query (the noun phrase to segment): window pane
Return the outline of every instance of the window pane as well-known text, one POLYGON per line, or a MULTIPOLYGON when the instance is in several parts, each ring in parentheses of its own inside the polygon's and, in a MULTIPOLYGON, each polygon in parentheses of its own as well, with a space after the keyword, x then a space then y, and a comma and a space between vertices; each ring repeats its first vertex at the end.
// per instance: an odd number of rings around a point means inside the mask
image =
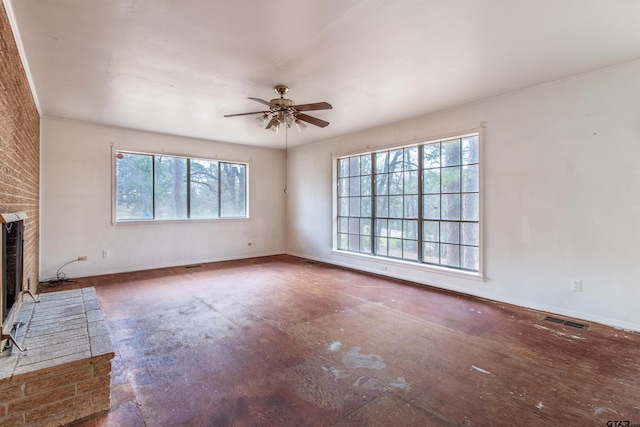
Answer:
POLYGON ((447 141, 441 143, 442 148, 441 159, 443 167, 448 166, 453 166, 460 165, 461 159, 461 148, 460 139, 451 140, 447 141))
POLYGON ((348 249, 351 251, 355 251, 358 252, 359 250, 359 246, 360 236, 358 235, 350 234, 349 237, 349 245, 348 249))
POLYGON ((365 253, 371 253, 371 237, 369 236, 360 236, 360 252, 365 253))
POLYGON ((367 175, 362 177, 360 182, 361 182, 360 194, 363 195, 371 195, 371 175, 367 175))
POLYGON ((155 219, 187 219, 187 159, 174 157, 162 156, 155 156, 155 219))
POLYGON ((349 159, 347 158, 345 159, 339 159, 338 162, 338 177, 348 177, 349 175, 349 159))
POLYGON ((399 172, 403 170, 403 149, 389 151, 389 172, 399 172))
POLYGON ((361 206, 360 201, 360 197, 353 197, 349 198, 350 203, 349 204, 349 216, 354 217, 359 217, 361 212, 360 208, 361 206))
POLYGON ((423 221, 423 241, 439 242, 439 222, 435 221, 423 221))
POLYGON ((418 170, 418 147, 413 147, 404 149, 404 171, 414 170, 418 170))
POLYGON ((418 218, 418 203, 419 203, 417 195, 413 196, 404 196, 404 218, 418 218))
POLYGON ((246 217, 246 165, 220 162, 220 199, 221 203, 220 212, 221 217, 246 217))
POLYGON ((424 243, 423 246, 423 261, 429 263, 440 264, 439 249, 439 244, 435 243, 424 243))
POLYGON ((360 187, 361 185, 360 178, 359 176, 357 177, 351 177, 349 180, 349 195, 352 196, 359 196, 360 194, 360 187))
POLYGON ((426 219, 440 219, 440 197, 442 197, 439 194, 435 195, 427 195, 423 196, 423 217, 426 219))
POLYGON ((116 162, 116 220, 130 220, 153 219, 153 180, 152 155, 146 155, 123 153, 117 153, 116 162))
POLYGON ((442 194, 442 204, 441 211, 442 219, 447 220, 460 220, 460 194, 442 194))
POLYGON ((389 238, 388 241, 388 256, 399 258, 402 258, 403 246, 403 239, 389 238))
POLYGON ((460 222, 444 222, 444 221, 440 223, 440 241, 444 243, 460 243, 460 222))
POLYGON ((472 247, 462 246, 462 260, 461 267, 467 269, 477 271, 479 270, 479 249, 476 247, 472 247))
POLYGON ((388 239, 385 237, 378 237, 377 239, 376 237, 376 242, 375 253, 378 255, 387 256, 388 254, 388 239))
POLYGON ((403 218, 403 196, 389 196, 389 218, 403 218))
POLYGON ((360 228, 360 222, 359 218, 349 218, 349 228, 348 232, 351 234, 359 234, 360 228))
POLYGON ((470 137, 462 139, 462 164, 478 163, 479 161, 478 139, 477 135, 470 137))
POLYGON ((404 173, 404 194, 418 194, 418 186, 419 176, 418 171, 409 171, 404 173))
POLYGON ((371 233, 371 219, 369 218, 362 218, 360 221, 360 231, 359 229, 360 234, 365 235, 370 235, 371 233))
POLYGON ((339 198, 338 201, 338 215, 341 216, 347 217, 349 214, 349 198, 339 198))
POLYGON ((403 256, 402 254, 403 259, 414 260, 414 261, 418 259, 418 245, 417 241, 408 240, 404 240, 403 243, 403 256))
POLYGON ((358 157, 351 157, 349 160, 349 175, 352 176, 359 176, 360 174, 360 158, 358 157))
POLYGON ((340 178, 338 181, 338 193, 339 197, 345 197, 349 195, 349 178, 340 178))
POLYGON ((401 172, 389 173, 389 194, 395 194, 393 195, 403 194, 403 173, 401 172))
POLYGON ((190 163, 190 218, 218 218, 218 162, 206 160, 198 160, 192 159, 190 163))
POLYGON ((479 197, 478 193, 469 193, 467 194, 462 194, 462 220, 471 221, 479 221, 479 197))
POLYGON ((402 220, 389 220, 389 237, 400 238, 402 238, 402 220))
POLYGON ((423 168, 432 168, 440 166, 440 143, 425 145, 423 148, 423 168))
POLYGON ((451 167, 447 168, 442 168, 442 193, 456 193, 460 192, 460 167, 451 167))
POLYGON ((403 232, 402 237, 405 239, 418 240, 418 220, 404 220, 403 223, 403 232))
POLYGON ((387 218, 389 215, 388 196, 377 196, 375 200, 376 200, 376 204, 375 208, 377 217, 387 218))
POLYGON ((423 193, 427 194, 432 193, 440 193, 440 169, 427 169, 423 171, 423 193))
POLYGON ((379 153, 376 153, 375 155, 376 169, 376 173, 384 173, 388 172, 388 152, 383 152, 379 153))
POLYGON ((441 264, 456 267, 460 266, 460 245, 445 244, 441 244, 440 247, 441 264))
POLYGON ((338 232, 341 233, 347 233, 348 231, 348 223, 349 219, 344 217, 340 217, 338 220, 338 232))
POLYGON ((340 233, 338 236, 338 248, 340 249, 347 250, 348 248, 348 234, 344 233, 340 233))
POLYGON ((479 223, 461 223, 461 243, 465 245, 479 246, 479 223))
POLYGON ((370 197, 362 197, 361 200, 361 209, 360 216, 365 217, 370 217, 371 215, 371 206, 372 198, 370 197))
POLYGON ((462 184, 461 188, 462 192, 479 192, 479 180, 478 165, 469 165, 462 167, 462 184))
POLYGON ((371 162, 371 155, 367 154, 360 157, 360 162, 361 174, 364 175, 369 175, 372 173, 371 162))
POLYGON ((384 219, 376 219, 375 222, 376 227, 375 230, 375 235, 378 236, 387 237, 388 235, 388 220, 384 219))
POLYGON ((384 195, 388 194, 388 174, 383 174, 379 175, 376 175, 376 195, 384 195))

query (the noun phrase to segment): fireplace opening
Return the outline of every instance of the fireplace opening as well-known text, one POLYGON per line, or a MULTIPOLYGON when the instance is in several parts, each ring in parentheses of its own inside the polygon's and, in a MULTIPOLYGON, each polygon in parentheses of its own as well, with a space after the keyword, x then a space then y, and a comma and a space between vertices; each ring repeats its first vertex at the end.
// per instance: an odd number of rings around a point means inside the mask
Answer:
POLYGON ((2 324, 5 321, 11 309, 18 298, 22 289, 23 271, 23 248, 24 220, 15 221, 2 223, 2 258, 1 262, 2 270, 2 324))

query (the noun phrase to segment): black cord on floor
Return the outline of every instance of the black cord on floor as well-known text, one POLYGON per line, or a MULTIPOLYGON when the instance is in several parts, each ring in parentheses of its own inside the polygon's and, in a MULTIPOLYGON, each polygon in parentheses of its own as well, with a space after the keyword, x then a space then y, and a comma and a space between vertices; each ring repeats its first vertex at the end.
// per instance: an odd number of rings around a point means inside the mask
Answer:
POLYGON ((80 261, 79 259, 74 259, 62 265, 57 271, 55 277, 48 278, 38 283, 38 286, 49 287, 54 287, 64 283, 73 283, 76 281, 67 277, 66 274, 61 271, 64 267, 74 262, 80 261))

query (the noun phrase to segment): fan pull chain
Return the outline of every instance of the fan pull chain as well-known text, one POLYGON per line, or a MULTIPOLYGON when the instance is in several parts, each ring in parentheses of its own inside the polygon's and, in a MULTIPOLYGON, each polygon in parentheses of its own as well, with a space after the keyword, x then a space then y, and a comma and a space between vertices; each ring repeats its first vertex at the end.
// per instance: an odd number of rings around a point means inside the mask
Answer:
POLYGON ((285 182, 284 193, 286 196, 287 192, 287 178, 288 158, 288 128, 285 124, 284 129, 285 127, 285 182))

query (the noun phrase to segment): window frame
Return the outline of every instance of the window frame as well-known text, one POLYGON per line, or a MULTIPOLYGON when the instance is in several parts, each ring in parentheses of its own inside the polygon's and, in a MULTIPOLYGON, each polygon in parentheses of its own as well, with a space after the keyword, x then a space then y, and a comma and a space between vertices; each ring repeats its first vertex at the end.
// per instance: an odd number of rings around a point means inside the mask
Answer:
MULTIPOLYGON (((332 231, 333 253, 342 257, 364 260, 374 262, 378 265, 370 269, 374 272, 386 272, 388 266, 394 265, 419 271, 430 271, 463 278, 484 281, 484 217, 483 212, 484 194, 484 174, 483 149, 484 143, 483 128, 453 133, 436 137, 416 139, 409 142, 390 144, 364 150, 336 154, 332 155, 333 180, 332 184, 333 224, 332 231), (356 156, 370 155, 373 163, 375 162, 375 153, 387 152, 449 141, 456 139, 461 139, 477 136, 478 142, 478 158, 477 162, 478 172, 478 271, 438 264, 426 263, 423 258, 423 252, 424 236, 422 230, 422 225, 426 220, 423 210, 423 198, 426 194, 423 188, 423 172, 425 168, 422 163, 423 157, 423 149, 418 150, 420 161, 418 168, 419 192, 419 206, 418 221, 420 225, 418 233, 418 261, 375 254, 375 242, 371 241, 371 251, 367 253, 357 252, 340 248, 339 235, 339 192, 338 181, 340 177, 339 169, 339 160, 356 156)), ((375 223, 377 218, 375 214, 375 201, 372 201, 371 226, 375 230, 375 223)), ((375 163, 372 168, 372 181, 376 181, 375 163)), ((376 191, 372 188, 372 199, 376 198, 376 191)), ((465 221, 461 218, 457 222, 461 227, 465 221)), ((440 187, 439 195, 445 194, 440 187)), ((463 194, 461 189, 459 194, 463 194)))
MULTIPOLYGON (((228 160, 198 156, 192 156, 167 152, 153 152, 141 150, 123 149, 111 145, 111 225, 153 224, 160 223, 164 224, 171 223, 184 223, 222 221, 241 221, 250 219, 250 171, 249 162, 244 161, 228 160), (183 158, 187 160, 187 166, 186 170, 187 178, 186 192, 187 218, 155 219, 155 172, 152 171, 152 184, 153 192, 152 197, 154 208, 154 218, 136 219, 117 219, 117 184, 116 171, 117 153, 151 156, 154 169, 156 156, 165 157, 183 158), (219 165, 223 163, 242 165, 245 169, 245 215, 236 217, 223 217, 223 216, 204 218, 190 218, 191 192, 190 178, 191 160, 216 162, 219 165)), ((221 210, 220 203, 221 195, 219 190, 218 195, 218 214, 221 210)))

